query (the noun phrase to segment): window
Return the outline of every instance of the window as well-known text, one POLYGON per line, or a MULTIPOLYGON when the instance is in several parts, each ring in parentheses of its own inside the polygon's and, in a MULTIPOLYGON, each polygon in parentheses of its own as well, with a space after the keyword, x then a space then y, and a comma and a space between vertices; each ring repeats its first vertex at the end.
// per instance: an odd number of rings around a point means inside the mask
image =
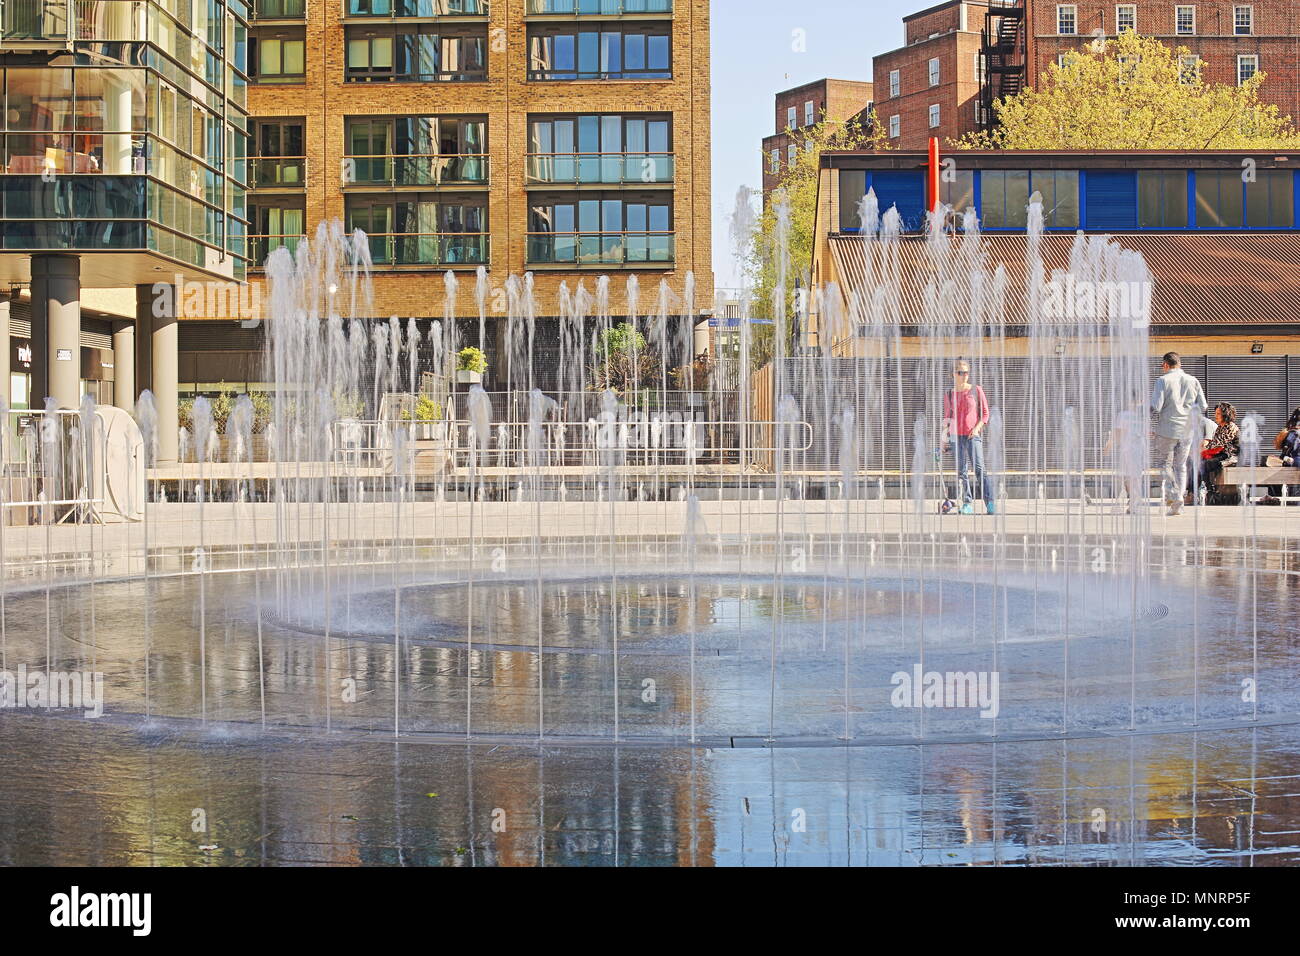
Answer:
POLYGON ((346 0, 346 16, 399 17, 463 16, 488 15, 487 0, 346 0))
POLYGON ((1181 83, 1186 84, 1195 83, 1199 77, 1201 61, 1196 54, 1179 56, 1179 78, 1181 83))
POLYGON ((1079 224, 1079 175, 1077 170, 1034 171, 1014 170, 984 170, 981 176, 981 195, 984 226, 991 229, 1024 229, 1027 225, 1029 200, 1034 191, 1041 194, 1045 227, 1051 228, 1077 228, 1079 224))
POLYGON ((1294 177, 1290 170, 1261 170, 1256 173, 1255 181, 1245 183, 1246 201, 1246 226, 1256 228, 1281 228, 1290 229, 1294 224, 1294 177))
POLYGON ((273 37, 253 37, 251 41, 250 64, 255 82, 266 83, 296 82, 305 79, 305 39, 277 36, 273 37))
POLYGON ((959 170, 954 173, 950 181, 946 179, 940 181, 940 201, 951 208, 958 217, 964 214, 966 210, 974 205, 974 172, 967 170, 959 170))
POLYGON ((408 117, 345 118, 345 148, 349 163, 344 170, 353 177, 351 183, 366 185, 421 186, 445 184, 478 184, 487 182, 486 141, 486 120, 482 118, 416 116, 408 117))
POLYGON ((639 196, 598 193, 583 193, 581 198, 540 198, 529 207, 527 261, 540 263, 563 262, 585 265, 649 262, 671 262, 673 257, 672 216, 671 204, 666 194, 639 196))
POLYGON ((671 145, 671 117, 666 114, 564 114, 530 118, 527 178, 532 183, 667 183, 673 180, 671 145))
POLYGON ((889 91, 891 97, 896 97, 900 95, 900 70, 891 70, 889 73, 889 91))
POLYGON ((939 127, 940 123, 940 105, 936 104, 932 104, 929 108, 929 127, 932 129, 939 127))
POLYGON ((432 23, 385 28, 370 26, 350 28, 346 31, 346 59, 345 80, 349 82, 394 81, 430 82, 435 81, 482 81, 486 79, 486 36, 432 23))
POLYGON ((1211 228, 1240 228, 1243 223, 1243 183, 1240 171, 1201 170, 1196 172, 1196 203, 1198 227, 1211 228))
POLYGON ((815 119, 815 107, 813 101, 807 101, 804 105, 804 122, 805 126, 810 126, 814 125, 815 119))
POLYGON ((1234 34, 1240 36, 1250 36, 1253 32, 1253 6, 1234 6, 1234 34))
POLYGON ((841 170, 839 176, 839 214, 841 231, 851 231, 860 229, 859 206, 866 192, 866 174, 864 170, 841 170))
POLYGON ((1175 32, 1179 35, 1194 35, 1196 31, 1196 8, 1192 5, 1180 5, 1175 7, 1175 32))
POLYGON ((1057 5, 1057 30, 1059 35, 1077 35, 1077 7, 1073 5, 1057 5))
POLYGON ((769 174, 774 175, 778 175, 780 171, 781 160, 779 148, 775 148, 770 151, 769 166, 769 174))
POLYGON ((797 128, 797 119, 796 108, 792 106, 787 108, 787 114, 786 129, 791 130, 797 128))
POLYGON ((1238 85, 1243 85, 1256 75, 1259 70, 1259 58, 1257 54, 1243 54, 1237 56, 1237 79, 1238 85))
POLYGON ((982 86, 985 82, 986 78, 986 69, 984 55, 982 52, 976 52, 974 59, 974 75, 978 84, 982 86))
POLYGON ((1162 229, 1186 228, 1188 224, 1187 173, 1180 171, 1139 171, 1138 179, 1139 226, 1143 228, 1162 229))
POLYGON ((352 195, 347 197, 345 209, 345 225, 348 231, 361 229, 367 233, 372 261, 378 265, 478 264, 486 262, 487 209, 484 200, 477 198, 457 198, 451 195, 412 192, 397 194, 352 195))
POLYGON ((672 79, 671 39, 667 27, 656 25, 645 27, 614 27, 610 29, 576 29, 569 27, 531 27, 529 33, 530 65, 529 80, 548 81, 606 79, 672 79))
POLYGON ((900 116, 896 114, 889 117, 889 138, 898 138, 900 135, 901 124, 900 123, 900 116))
POLYGON ((1061 53, 1057 55, 1057 67, 1063 69, 1067 67, 1071 57, 1071 53, 1061 53))
POLYGON ((797 160, 798 148, 796 144, 790 144, 787 148, 787 165, 793 167, 797 160))
POLYGON ((931 58, 928 63, 928 72, 929 84, 931 87, 938 86, 940 82, 940 60, 937 58, 931 58))
POLYGON ((303 185, 305 180, 305 157, 302 119, 290 121, 275 119, 254 121, 252 131, 252 186, 283 185, 303 185))
POLYGON ((1135 4, 1121 4, 1116 7, 1116 27, 1117 33, 1121 33, 1126 30, 1136 31, 1137 27, 1137 9, 1135 4))

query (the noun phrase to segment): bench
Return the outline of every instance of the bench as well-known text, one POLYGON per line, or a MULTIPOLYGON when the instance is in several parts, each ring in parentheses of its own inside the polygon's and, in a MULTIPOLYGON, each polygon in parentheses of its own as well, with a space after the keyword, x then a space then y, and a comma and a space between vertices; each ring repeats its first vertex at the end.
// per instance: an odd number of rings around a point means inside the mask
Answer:
POLYGON ((1300 485, 1300 467, 1285 467, 1280 466, 1235 466, 1224 468, 1219 481, 1220 487, 1251 487, 1260 488, 1272 486, 1300 485))

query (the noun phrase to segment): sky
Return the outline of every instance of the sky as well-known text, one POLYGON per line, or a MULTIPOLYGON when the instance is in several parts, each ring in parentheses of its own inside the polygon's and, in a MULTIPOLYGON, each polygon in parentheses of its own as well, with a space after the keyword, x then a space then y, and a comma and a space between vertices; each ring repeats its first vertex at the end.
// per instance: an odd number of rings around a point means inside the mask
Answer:
POLYGON ((712 148, 713 257, 716 282, 720 289, 737 285, 728 225, 740 186, 761 189, 761 139, 774 132, 774 97, 777 92, 823 78, 871 80, 872 56, 903 45, 902 16, 930 7, 935 0, 712 0, 712 148))

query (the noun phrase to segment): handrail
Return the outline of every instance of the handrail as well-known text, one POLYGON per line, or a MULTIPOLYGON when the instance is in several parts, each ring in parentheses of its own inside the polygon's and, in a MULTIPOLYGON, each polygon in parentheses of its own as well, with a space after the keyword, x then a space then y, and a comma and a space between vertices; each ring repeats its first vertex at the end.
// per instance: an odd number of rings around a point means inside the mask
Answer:
POLYGON ((526 154, 526 179, 531 182, 548 183, 556 182, 565 183, 628 183, 657 184, 673 182, 675 177, 675 153, 669 152, 632 151, 628 152, 558 152, 526 154), (538 171, 545 165, 550 170, 544 174, 538 171), (593 165, 597 167, 594 171, 589 168, 593 165), (572 170, 566 175, 565 168, 572 170))
POLYGON ((673 0, 600 0, 599 10, 585 10, 579 9, 585 0, 528 0, 525 14, 529 16, 563 16, 586 17, 609 16, 630 16, 652 14, 673 14, 673 0))
POLYGON ((345 154, 344 185, 401 185, 422 186, 457 185, 486 186, 490 179, 490 158, 488 153, 417 153, 413 154, 345 154), (362 175, 363 170, 370 171, 371 167, 362 165, 383 163, 383 175, 362 175), (475 168, 474 163, 482 163, 481 172, 475 168))

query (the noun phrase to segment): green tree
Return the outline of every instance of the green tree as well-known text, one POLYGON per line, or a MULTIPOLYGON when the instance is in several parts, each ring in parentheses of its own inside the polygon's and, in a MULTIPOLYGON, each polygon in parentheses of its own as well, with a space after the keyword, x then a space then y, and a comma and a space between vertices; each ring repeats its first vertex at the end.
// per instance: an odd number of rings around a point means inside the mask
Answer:
POLYGON ((964 149, 1276 149, 1300 147, 1300 136, 1290 118, 1280 116, 1277 106, 1260 102, 1261 73, 1239 86, 1204 83, 1199 62, 1186 48, 1172 49, 1160 41, 1125 30, 1117 39, 1095 41, 1078 51, 1067 54, 1063 64, 1050 64, 1037 87, 993 104, 999 122, 992 130, 969 134, 954 145, 964 149))
MULTIPOLYGON (((854 118, 842 123, 824 120, 813 126, 785 132, 803 141, 794 161, 783 166, 779 180, 756 223, 743 254, 745 275, 752 289, 752 310, 755 316, 772 318, 782 265, 786 263, 784 308, 787 318, 792 315, 796 285, 808 289, 816 230, 817 203, 822 153, 828 150, 889 149, 887 138, 872 114, 865 125, 854 118)), ((757 368, 772 357, 774 326, 753 326, 751 344, 751 364, 757 368)))
POLYGON ((630 323, 625 322, 602 330, 595 341, 593 350, 595 361, 590 370, 592 388, 596 390, 612 389, 621 395, 653 383, 657 364, 652 356, 648 354, 644 335, 635 329, 630 323))

